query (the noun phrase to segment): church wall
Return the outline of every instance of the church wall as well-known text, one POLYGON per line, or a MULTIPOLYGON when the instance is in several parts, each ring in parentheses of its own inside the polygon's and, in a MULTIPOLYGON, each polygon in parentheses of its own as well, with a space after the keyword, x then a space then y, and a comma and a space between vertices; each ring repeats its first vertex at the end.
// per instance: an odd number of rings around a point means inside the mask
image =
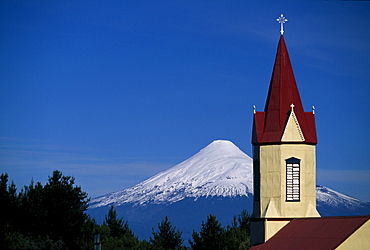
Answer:
POLYGON ((342 250, 351 249, 370 249, 370 220, 369 220, 358 229, 341 244, 336 249, 342 250))
POLYGON ((251 233, 250 239, 251 243, 251 246, 258 244, 261 244, 265 242, 265 225, 263 220, 259 220, 261 221, 252 221, 251 224, 251 229, 250 233, 251 233))
POLYGON ((254 245, 263 243, 269 239, 273 236, 281 229, 291 221, 290 219, 284 220, 265 219, 261 219, 261 220, 252 221, 251 226, 251 243, 252 247, 254 245))
POLYGON ((253 175, 254 181, 253 179, 254 189, 254 193, 253 212, 252 217, 257 218, 261 217, 260 210, 260 184, 260 146, 254 146, 253 149, 253 175))
POLYGON ((303 144, 283 144, 279 145, 267 145, 259 146, 259 155, 260 187, 260 205, 254 209, 260 209, 254 213, 255 217, 285 218, 304 217, 308 214, 319 216, 316 210, 316 173, 315 146, 303 144), (286 159, 293 157, 301 159, 300 166, 300 201, 286 201, 286 159), (313 209, 316 211, 308 211, 313 209))
POLYGON ((290 222, 290 220, 282 221, 278 220, 280 221, 267 220, 266 222, 265 220, 265 241, 266 241, 276 234, 278 231, 290 222))

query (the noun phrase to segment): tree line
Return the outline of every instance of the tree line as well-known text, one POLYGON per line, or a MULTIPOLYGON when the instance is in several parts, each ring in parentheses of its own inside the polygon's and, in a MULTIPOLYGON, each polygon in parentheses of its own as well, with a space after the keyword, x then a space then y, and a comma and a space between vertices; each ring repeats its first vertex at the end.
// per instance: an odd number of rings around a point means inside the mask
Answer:
MULTIPOLYGON (((152 235, 149 240, 140 240, 130 228, 128 222, 117 216, 115 207, 111 206, 105 217, 104 222, 100 225, 86 213, 89 201, 87 192, 82 191, 81 187, 76 185, 74 177, 64 175, 57 170, 52 173, 45 185, 33 181, 18 192, 15 183, 8 184, 8 173, 3 173, 0 177, 0 202, 2 209, 0 216, 0 249, 98 249, 101 245, 101 249, 151 249, 155 250, 170 249, 189 249, 182 238, 182 232, 171 224, 167 216, 159 223, 156 229, 152 228, 152 235)), ((249 249, 250 223, 250 217, 245 209, 240 214, 234 217, 230 225, 223 227, 214 214, 210 214, 202 224, 199 232, 193 230, 192 239, 188 241, 191 249, 208 249, 237 250, 249 249)))

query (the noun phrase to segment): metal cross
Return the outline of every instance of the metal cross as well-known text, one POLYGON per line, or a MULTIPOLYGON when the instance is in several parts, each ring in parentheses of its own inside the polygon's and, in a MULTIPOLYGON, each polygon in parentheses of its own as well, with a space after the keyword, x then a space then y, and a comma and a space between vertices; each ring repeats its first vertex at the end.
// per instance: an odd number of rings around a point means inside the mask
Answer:
POLYGON ((282 13, 278 19, 276 19, 280 24, 281 29, 280 32, 282 36, 284 32, 283 25, 284 23, 288 21, 289 20, 285 18, 283 14, 282 13))

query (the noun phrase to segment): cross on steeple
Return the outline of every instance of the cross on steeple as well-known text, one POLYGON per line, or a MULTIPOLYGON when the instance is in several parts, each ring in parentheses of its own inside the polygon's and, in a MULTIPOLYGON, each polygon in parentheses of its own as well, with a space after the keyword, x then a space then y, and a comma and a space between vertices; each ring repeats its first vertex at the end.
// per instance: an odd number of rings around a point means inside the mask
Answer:
POLYGON ((283 14, 282 13, 278 19, 276 19, 280 24, 281 29, 280 32, 282 36, 284 32, 283 25, 284 23, 288 21, 289 20, 285 18, 283 14))

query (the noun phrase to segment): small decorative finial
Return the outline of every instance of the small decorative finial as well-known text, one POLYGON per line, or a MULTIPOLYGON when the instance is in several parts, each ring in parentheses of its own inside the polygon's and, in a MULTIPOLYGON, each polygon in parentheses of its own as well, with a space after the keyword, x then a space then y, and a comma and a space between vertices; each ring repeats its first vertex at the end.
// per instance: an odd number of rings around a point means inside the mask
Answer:
POLYGON ((315 106, 312 106, 312 113, 315 114, 315 106))
POLYGON ((280 24, 281 29, 280 32, 282 36, 284 32, 283 25, 284 23, 288 21, 289 20, 285 18, 283 14, 282 13, 278 19, 276 19, 280 24))
POLYGON ((292 112, 295 106, 292 102, 292 104, 290 106, 292 110, 292 112))
POLYGON ((253 111, 255 115, 256 113, 256 107, 257 106, 253 105, 253 111))

